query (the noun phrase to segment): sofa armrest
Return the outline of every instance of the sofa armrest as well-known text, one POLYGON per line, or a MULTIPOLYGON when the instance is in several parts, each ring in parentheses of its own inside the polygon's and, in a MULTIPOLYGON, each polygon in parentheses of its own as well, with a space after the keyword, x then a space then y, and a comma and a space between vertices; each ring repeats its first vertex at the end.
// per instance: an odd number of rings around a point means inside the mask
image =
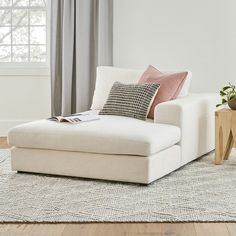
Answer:
POLYGON ((174 100, 162 103, 156 106, 154 116, 154 122, 174 125, 180 127, 181 131, 181 139, 180 144, 182 152, 182 165, 183 165, 213 150, 215 141, 214 134, 215 129, 214 114, 216 109, 215 106, 219 101, 219 96, 216 94, 190 94, 188 96, 174 100))

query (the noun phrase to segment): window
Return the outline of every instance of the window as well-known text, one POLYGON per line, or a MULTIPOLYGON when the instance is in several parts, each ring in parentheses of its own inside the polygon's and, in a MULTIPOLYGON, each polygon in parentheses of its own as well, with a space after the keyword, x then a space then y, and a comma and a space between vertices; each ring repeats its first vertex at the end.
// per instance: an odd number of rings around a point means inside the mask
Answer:
POLYGON ((0 63, 1 67, 16 67, 23 66, 26 68, 31 66, 35 67, 40 66, 46 66, 48 63, 48 32, 47 28, 48 16, 48 0, 0 0, 0 63))

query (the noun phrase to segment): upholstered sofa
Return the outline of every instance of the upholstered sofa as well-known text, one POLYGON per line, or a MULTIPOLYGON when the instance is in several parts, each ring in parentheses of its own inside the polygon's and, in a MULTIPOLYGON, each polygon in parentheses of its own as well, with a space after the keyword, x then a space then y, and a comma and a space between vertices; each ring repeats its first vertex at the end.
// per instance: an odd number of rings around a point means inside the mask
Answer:
MULTIPOLYGON (((109 180, 141 183, 148 184, 155 180, 164 176, 214 149, 214 111, 218 98, 217 94, 187 94, 183 90, 181 96, 177 99, 162 103, 156 106, 154 120, 148 120, 144 121, 120 116, 100 116, 99 120, 72 125, 67 123, 59 123, 46 120, 40 120, 17 126, 9 131, 8 138, 9 144, 13 146, 11 150, 12 169, 21 172, 29 172, 71 176, 109 180)), ((97 73, 97 79, 91 113, 97 113, 104 102, 114 81, 120 81, 126 83, 136 82, 143 71, 130 70, 107 67, 99 67, 97 73)), ((187 84, 183 89, 188 91, 187 84)))

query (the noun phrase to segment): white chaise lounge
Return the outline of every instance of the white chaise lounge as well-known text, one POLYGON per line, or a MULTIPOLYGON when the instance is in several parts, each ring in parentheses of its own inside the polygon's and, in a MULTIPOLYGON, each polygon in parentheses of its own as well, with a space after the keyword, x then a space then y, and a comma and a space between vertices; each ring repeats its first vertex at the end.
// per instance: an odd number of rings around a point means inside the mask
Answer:
MULTIPOLYGON (((143 121, 125 117, 115 116, 101 116, 100 120, 75 125, 71 125, 66 123, 58 123, 46 120, 41 120, 17 126, 9 131, 8 139, 12 149, 12 169, 17 171, 41 173, 110 180, 142 183, 147 184, 171 172, 214 149, 214 117, 215 105, 219 97, 214 94, 188 94, 190 95, 160 104, 155 108, 155 117, 154 121, 149 120, 143 121)), ((126 77, 132 75, 133 81, 137 81, 140 71, 126 70, 101 67, 103 68, 98 68, 98 76, 94 98, 99 100, 99 94, 98 90, 104 87, 105 95, 109 89, 105 84, 102 77, 101 71, 108 70, 108 74, 116 80, 120 79, 123 83, 126 77), (114 73, 119 73, 120 70, 121 74, 117 77, 114 73)), ((102 101, 93 101, 93 105, 102 101)))

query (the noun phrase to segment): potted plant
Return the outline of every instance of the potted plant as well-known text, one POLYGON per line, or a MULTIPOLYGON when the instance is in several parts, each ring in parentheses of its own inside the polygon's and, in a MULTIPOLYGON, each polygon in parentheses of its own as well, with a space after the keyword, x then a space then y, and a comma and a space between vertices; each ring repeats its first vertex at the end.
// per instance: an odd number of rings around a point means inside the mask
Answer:
POLYGON ((222 105, 226 105, 224 104, 228 103, 228 105, 232 110, 236 110, 236 86, 231 84, 230 82, 229 85, 223 87, 220 91, 220 96, 222 97, 222 101, 221 104, 217 104, 216 107, 218 107, 222 105))

